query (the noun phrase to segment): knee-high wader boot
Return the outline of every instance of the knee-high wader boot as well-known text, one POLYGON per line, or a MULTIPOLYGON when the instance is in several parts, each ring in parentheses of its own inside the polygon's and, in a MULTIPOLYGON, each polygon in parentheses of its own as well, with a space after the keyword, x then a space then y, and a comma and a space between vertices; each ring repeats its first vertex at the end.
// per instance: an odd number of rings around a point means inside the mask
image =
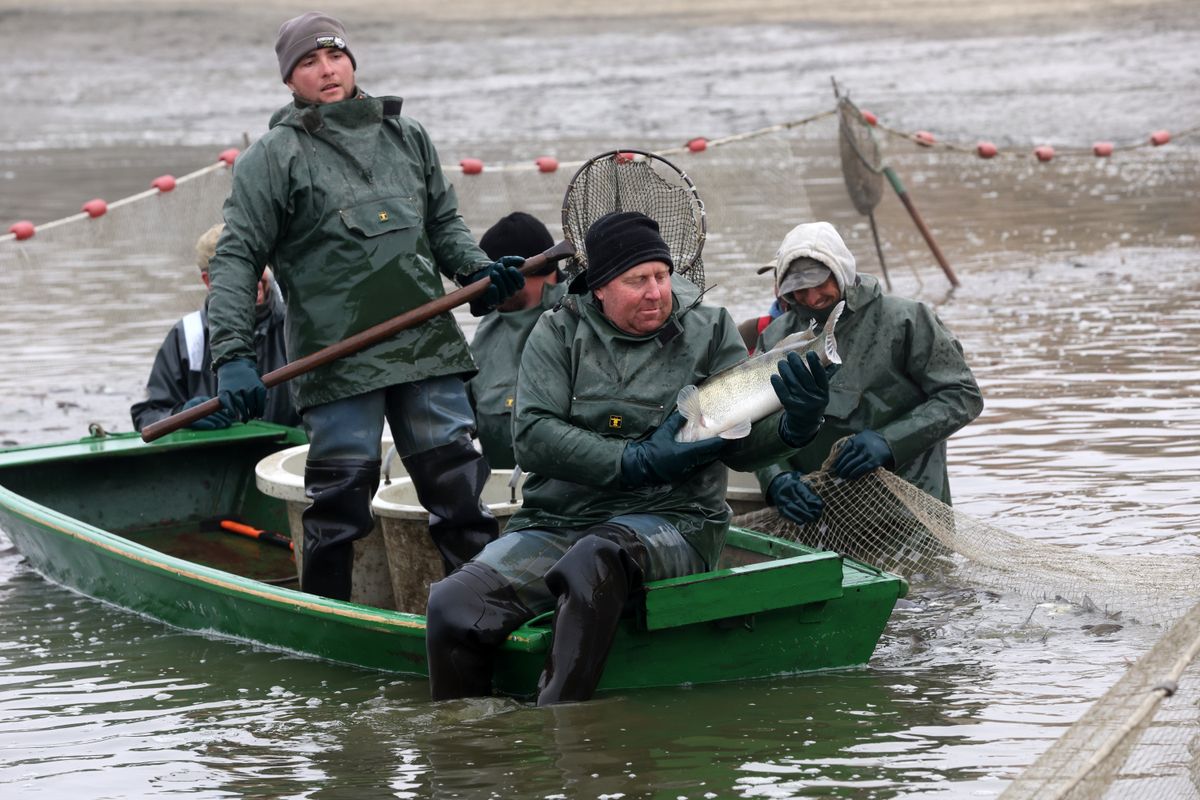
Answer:
POLYGON ((495 653, 510 633, 533 615, 499 572, 484 564, 468 562, 455 572, 430 587, 426 626, 427 657, 432 700, 491 695, 495 653))
POLYGON ((553 628, 553 643, 538 685, 538 706, 591 699, 598 684, 623 611, 629 597, 642 588, 648 557, 646 546, 630 529, 620 525, 606 523, 594 527, 570 549, 545 575, 546 583, 557 599, 553 628))
POLYGON ((368 535, 373 527, 371 503, 380 479, 380 460, 330 459, 308 460, 305 470, 305 494, 313 503, 301 514, 304 537, 304 554, 300 588, 306 592, 335 599, 348 600, 351 594, 353 559, 353 542, 368 535))
POLYGON ((487 463, 466 436, 446 444, 418 454, 401 458, 413 482, 420 502, 430 515, 430 535, 441 555, 447 575, 479 553, 487 544, 497 538, 499 530, 497 522, 480 497, 490 473, 487 463))

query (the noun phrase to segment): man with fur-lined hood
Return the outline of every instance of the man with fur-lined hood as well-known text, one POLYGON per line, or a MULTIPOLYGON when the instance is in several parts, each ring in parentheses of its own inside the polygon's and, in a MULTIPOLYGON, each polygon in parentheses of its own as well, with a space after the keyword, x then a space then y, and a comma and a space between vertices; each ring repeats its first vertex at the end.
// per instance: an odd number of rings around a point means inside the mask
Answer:
POLYGON ((839 477, 851 481, 880 467, 888 469, 949 505, 951 501, 946 462, 946 439, 978 416, 983 406, 982 394, 964 358, 962 347, 929 307, 921 302, 884 294, 875 276, 857 273, 855 259, 834 227, 826 221, 796 225, 785 237, 775 257, 776 294, 788 309, 763 331, 756 349, 767 351, 785 337, 816 323, 818 330, 840 300, 846 303, 834 331, 843 366, 830 377, 830 399, 824 413, 826 419, 815 439, 785 460, 755 473, 765 496, 783 515, 801 524, 818 519, 824 503, 802 476, 820 468, 837 439, 851 437, 832 467, 839 477))

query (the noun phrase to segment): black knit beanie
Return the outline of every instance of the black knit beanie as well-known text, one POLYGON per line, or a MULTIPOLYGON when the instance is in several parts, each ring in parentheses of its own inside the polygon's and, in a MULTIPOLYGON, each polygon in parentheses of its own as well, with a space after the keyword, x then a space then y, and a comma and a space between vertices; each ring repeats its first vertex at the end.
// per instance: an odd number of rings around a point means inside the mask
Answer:
MULTIPOLYGON (((499 220, 484 233, 479 242, 479 246, 489 258, 496 260, 506 255, 514 255, 527 258, 540 254, 554 245, 554 241, 546 226, 535 217, 527 213, 518 211, 509 214, 499 220)), ((556 271, 557 267, 554 262, 548 262, 543 268, 534 272, 535 275, 547 275, 556 271)))
POLYGON ((585 237, 585 248, 588 264, 587 269, 572 281, 568 291, 576 294, 602 287, 626 271, 646 262, 657 261, 666 263, 673 272, 673 262, 669 248, 660 234, 658 222, 639 212, 612 212, 597 219, 590 227, 585 237))
POLYGON ((357 69, 357 63, 346 42, 345 31, 340 21, 326 14, 318 12, 308 12, 283 23, 280 27, 275 45, 282 81, 287 84, 296 65, 307 53, 319 48, 335 48, 344 51, 351 61, 353 66, 357 69))

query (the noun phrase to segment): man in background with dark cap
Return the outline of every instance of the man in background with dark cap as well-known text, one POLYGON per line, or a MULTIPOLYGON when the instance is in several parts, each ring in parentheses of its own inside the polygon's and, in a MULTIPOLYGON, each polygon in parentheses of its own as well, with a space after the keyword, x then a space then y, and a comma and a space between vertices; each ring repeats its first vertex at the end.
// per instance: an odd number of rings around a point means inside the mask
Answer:
MULTIPOLYGON (((224 206, 225 229, 210 265, 212 284, 209 314, 213 362, 223 409, 242 421, 261 415, 265 393, 252 345, 254 285, 269 259, 286 301, 287 351, 294 361, 444 295, 442 276, 464 284, 487 277, 492 280, 481 305, 494 308, 523 285, 518 256, 491 260, 478 247, 459 214, 455 192, 443 174, 436 151, 421 124, 400 114, 400 98, 367 96, 355 83, 356 60, 342 24, 330 16, 310 11, 281 25, 275 47, 282 81, 293 92, 293 102, 273 114, 269 131, 236 160, 231 194, 224 206)), ((497 536, 497 524, 479 497, 490 470, 471 442, 475 424, 462 379, 475 371, 468 345, 449 312, 293 380, 294 398, 311 436, 304 481, 311 504, 303 513, 304 551, 301 585, 305 591, 341 600, 350 598, 354 542, 372 531, 371 501, 379 481, 382 431, 385 418, 422 505, 430 512, 430 533, 449 573, 497 536)))
MULTIPOLYGON (((478 439, 491 469, 510 469, 516 466, 512 445, 511 421, 519 363, 526 340, 541 314, 555 305, 565 292, 566 286, 558 282, 559 274, 556 265, 548 262, 543 268, 527 276, 525 285, 481 321, 471 342, 471 351, 479 370, 466 386, 477 418, 478 439)), ((554 240, 544 224, 530 214, 518 211, 501 218, 480 238, 480 246, 491 259, 510 254, 527 258, 541 253, 553 246, 554 240)))
POLYGON ((808 329, 812 323, 820 328, 839 301, 846 300, 835 333, 843 365, 831 379, 825 423, 813 441, 780 462, 757 471, 764 497, 783 515, 800 525, 818 519, 825 505, 802 475, 819 469, 837 440, 850 436, 832 466, 837 477, 852 481, 878 468, 887 468, 947 504, 951 502, 946 463, 946 439, 980 414, 983 404, 981 392, 964 358, 961 345, 927 306, 917 301, 884 294, 874 276, 856 273, 856 261, 830 222, 801 223, 786 235, 777 253, 775 267, 778 298, 789 308, 763 331, 756 350, 764 353, 792 333, 808 329))
POLYGON ((560 307, 541 316, 526 344, 519 372, 513 428, 516 459, 530 474, 523 488, 523 504, 502 536, 471 561, 431 588, 427 619, 427 643, 431 690, 435 699, 491 694, 494 653, 513 629, 538 614, 554 608, 553 644, 539 682, 539 705, 590 698, 599 680, 625 604, 648 581, 691 574, 715 567, 732 514, 725 500, 728 466, 745 471, 776 460, 815 436, 827 398, 827 377, 814 353, 807 362, 794 353, 781 364, 776 388, 785 409, 754 424, 746 439, 681 443, 674 440, 684 421, 674 406, 679 390, 743 361, 748 355, 730 316, 723 308, 701 305, 699 289, 681 277, 672 278, 673 259, 655 221, 637 212, 615 212, 597 219, 584 238, 588 268, 573 280, 560 307))

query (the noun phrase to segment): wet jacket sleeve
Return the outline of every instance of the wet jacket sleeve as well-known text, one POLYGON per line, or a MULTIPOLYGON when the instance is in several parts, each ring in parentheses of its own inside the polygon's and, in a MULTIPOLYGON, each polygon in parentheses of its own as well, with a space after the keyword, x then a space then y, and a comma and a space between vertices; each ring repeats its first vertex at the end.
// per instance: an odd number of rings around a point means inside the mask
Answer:
POLYGON ((186 350, 182 325, 177 323, 168 334, 155 357, 147 384, 147 398, 131 406, 131 416, 134 428, 139 432, 149 425, 178 412, 184 403, 192 397, 188 378, 189 366, 183 354, 186 350))
POLYGON ((965 360, 961 345, 944 327, 933 312, 921 303, 915 313, 905 320, 903 333, 906 339, 906 372, 926 395, 925 401, 876 429, 887 441, 897 465, 903 464, 950 436, 977 417, 983 409, 982 393, 965 360))
POLYGON ((445 276, 462 284, 464 278, 492 262, 479 248, 460 214, 455 189, 444 175, 435 147, 422 126, 413 120, 413 132, 425 166, 426 212, 425 227, 438 268, 445 276))
POLYGON ((258 140, 235 161, 232 190, 224 205, 223 215, 226 226, 209 266, 211 284, 208 313, 213 370, 236 358, 255 360, 254 340, 256 286, 285 222, 289 190, 288 168, 285 160, 274 158, 265 140, 258 140))
POLYGON ((573 380, 570 358, 570 342, 564 339, 565 332, 545 316, 540 319, 527 341, 518 374, 516 394, 516 412, 513 417, 513 444, 517 462, 526 471, 579 484, 603 487, 619 487, 621 474, 621 458, 628 440, 594 432, 571 424, 570 416, 573 380))

